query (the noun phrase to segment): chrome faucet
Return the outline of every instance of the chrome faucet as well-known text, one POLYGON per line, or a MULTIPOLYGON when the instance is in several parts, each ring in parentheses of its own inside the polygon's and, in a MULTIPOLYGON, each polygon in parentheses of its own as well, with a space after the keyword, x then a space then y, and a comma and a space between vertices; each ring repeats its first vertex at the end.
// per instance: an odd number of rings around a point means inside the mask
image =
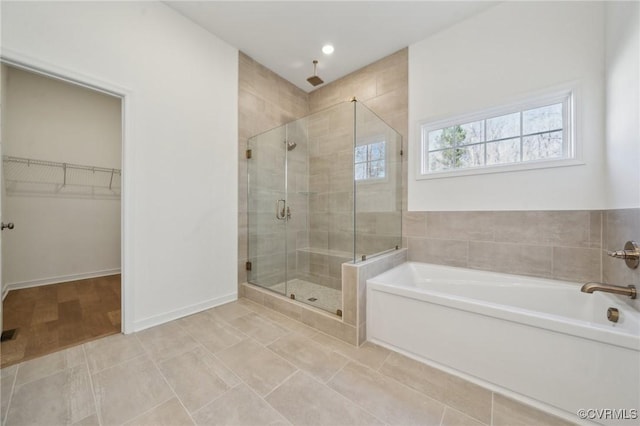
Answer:
POLYGON ((597 282, 588 282, 582 286, 581 291, 587 293, 592 293, 598 291, 623 295, 628 296, 632 299, 635 299, 637 295, 636 287, 632 285, 626 287, 613 285, 597 282))

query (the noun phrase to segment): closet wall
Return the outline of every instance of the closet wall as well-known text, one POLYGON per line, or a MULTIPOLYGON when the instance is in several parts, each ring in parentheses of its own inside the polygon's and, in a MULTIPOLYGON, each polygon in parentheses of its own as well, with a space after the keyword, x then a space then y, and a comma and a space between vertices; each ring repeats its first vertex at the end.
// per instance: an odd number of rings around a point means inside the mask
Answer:
MULTIPOLYGON (((5 183, 3 187, 3 221, 15 223, 15 230, 3 231, 3 292, 9 289, 118 273, 120 269, 120 217, 119 176, 115 176, 113 189, 68 186, 57 190, 55 185, 26 185, 19 182, 12 187, 12 179, 19 180, 29 176, 53 182, 64 173, 55 167, 35 173, 34 165, 27 168, 3 161, 5 183), (17 171, 13 167, 23 168, 17 171)), ((4 67, 3 90, 6 106, 3 116, 3 156, 8 156, 117 169, 121 169, 121 102, 118 98, 10 67, 4 67)), ((86 171, 75 175, 76 183, 92 184, 93 173, 86 171)), ((68 169, 68 182, 71 182, 73 170, 68 169)))

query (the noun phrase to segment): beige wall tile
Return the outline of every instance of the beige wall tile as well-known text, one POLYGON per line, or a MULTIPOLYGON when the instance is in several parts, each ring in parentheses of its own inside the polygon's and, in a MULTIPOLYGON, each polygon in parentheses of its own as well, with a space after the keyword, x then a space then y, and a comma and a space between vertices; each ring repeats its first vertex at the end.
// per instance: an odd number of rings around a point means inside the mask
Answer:
POLYGON ((601 249, 553 247, 553 278, 564 280, 579 282, 598 281, 601 276, 601 249))
POLYGON ((522 244, 536 244, 575 247, 589 247, 591 232, 591 215, 589 211, 530 211, 528 212, 495 212, 495 219, 496 225, 495 241, 502 242, 510 242, 522 244))
POLYGON ((427 215, 426 212, 410 212, 404 211, 403 220, 402 224, 403 236, 418 237, 426 238, 427 232, 427 223, 426 219, 427 215))
POLYGON ((423 238, 411 237, 407 238, 408 258, 411 261, 423 262, 463 267, 467 266, 469 243, 466 241, 442 240, 435 240, 423 238))
POLYGON ((463 240, 470 241, 494 241, 494 228, 495 220, 494 215, 490 212, 426 212, 427 230, 426 237, 433 239, 463 240))
MULTIPOLYGON (((640 209, 622 209, 620 210, 612 210, 604 212, 603 217, 603 249, 609 251, 622 250, 626 241, 633 240, 640 244, 640 209)), ((623 260, 612 258, 604 251, 602 253, 603 281, 618 285, 625 285, 634 284, 640 287, 640 268, 632 269, 628 268, 623 260)))
POLYGON ((471 268, 523 275, 551 278, 553 274, 552 267, 553 247, 541 246, 533 246, 517 244, 482 242, 469 242, 469 257, 468 264, 471 268))

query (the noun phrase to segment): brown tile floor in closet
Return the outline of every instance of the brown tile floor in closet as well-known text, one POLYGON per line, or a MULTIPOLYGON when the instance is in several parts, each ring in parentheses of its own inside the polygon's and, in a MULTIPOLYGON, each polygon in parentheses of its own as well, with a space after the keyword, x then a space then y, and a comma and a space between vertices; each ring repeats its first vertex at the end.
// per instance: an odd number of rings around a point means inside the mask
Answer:
POLYGON ((2 342, 0 348, 1 368, 44 355, 98 338, 121 332, 121 275, 101 277, 10 291, 3 303, 3 330, 17 329, 14 339, 2 342))

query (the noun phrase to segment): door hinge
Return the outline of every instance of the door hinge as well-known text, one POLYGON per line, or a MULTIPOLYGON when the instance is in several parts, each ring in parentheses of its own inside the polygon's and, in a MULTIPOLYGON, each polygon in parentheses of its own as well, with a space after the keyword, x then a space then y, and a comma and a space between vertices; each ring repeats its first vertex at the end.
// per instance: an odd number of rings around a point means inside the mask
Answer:
POLYGON ((246 158, 248 159, 252 158, 252 151, 251 149, 247 149, 246 152, 246 158))
POLYGON ((400 152, 400 156, 403 156, 403 151, 401 148, 400 152))
POLYGON ((249 261, 248 260, 245 264, 245 267, 247 271, 251 271, 252 269, 252 263, 249 261))

